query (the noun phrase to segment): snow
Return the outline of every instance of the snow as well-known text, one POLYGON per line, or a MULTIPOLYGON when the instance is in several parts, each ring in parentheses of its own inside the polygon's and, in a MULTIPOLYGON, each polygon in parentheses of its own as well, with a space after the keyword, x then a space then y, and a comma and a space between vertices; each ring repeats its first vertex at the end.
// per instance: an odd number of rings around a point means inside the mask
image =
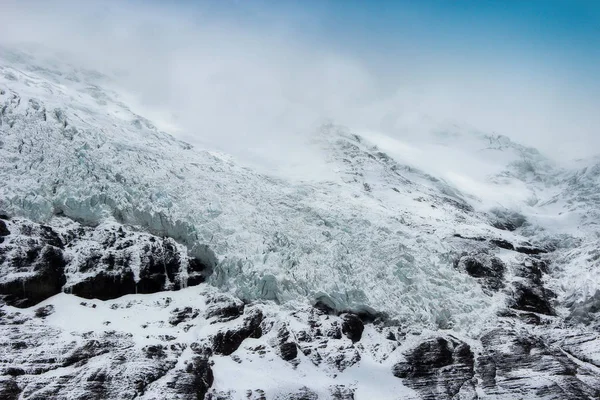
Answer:
MULTIPOLYGON (((177 126, 166 117, 133 103, 131 96, 110 88, 109 78, 66 65, 43 65, 43 61, 4 49, 0 61, 0 182, 0 213, 21 216, 40 222, 54 221, 57 213, 89 225, 121 223, 177 240, 179 250, 204 259, 216 255, 217 263, 209 287, 184 289, 176 293, 128 296, 114 301, 84 301, 64 293, 46 301, 58 307, 45 323, 60 330, 64 342, 86 332, 107 332, 117 325, 120 331, 132 335, 138 348, 155 342, 157 336, 177 334, 189 343, 212 332, 213 326, 201 322, 188 332, 163 324, 174 307, 205 307, 199 299, 206 291, 223 290, 250 301, 272 301, 283 308, 310 304, 323 295, 339 310, 369 307, 411 327, 414 332, 446 330, 469 337, 477 336, 493 323, 507 299, 503 291, 490 296, 469 275, 457 273, 453 262, 467 247, 453 235, 504 239, 513 243, 556 243, 557 250, 548 256, 554 273, 546 285, 557 293, 559 303, 583 303, 600 289, 600 265, 597 253, 600 175, 597 158, 566 166, 501 136, 455 127, 436 128, 426 134, 397 136, 375 132, 357 132, 328 123, 311 135, 311 151, 299 150, 289 169, 271 175, 213 149, 198 149, 175 138, 177 126), (494 208, 523 214, 527 223, 512 233, 490 226, 494 208)), ((385 361, 366 358, 333 378, 303 361, 296 370, 271 354, 264 358, 248 352, 241 364, 229 357, 214 357, 215 380, 238 392, 253 385, 276 397, 278 391, 303 387, 299 382, 310 381, 324 389, 337 382, 357 388, 356 399, 410 398, 414 394, 391 375, 380 374, 391 367, 385 361)), ((485 250, 513 265, 524 261, 512 252, 485 245, 485 250)), ((561 306, 558 313, 567 316, 572 310, 561 306)), ((254 153, 277 151, 277 145, 254 153)), ((92 247, 73 251, 82 254, 92 247)))
MULTIPOLYGON (((205 298, 218 292, 208 286, 198 286, 174 292, 124 296, 116 300, 105 301, 93 300, 83 300, 65 293, 57 295, 35 307, 54 306, 54 312, 43 320, 47 329, 56 329, 61 335, 53 338, 54 344, 48 350, 52 356, 53 349, 61 349, 61 343, 82 342, 83 336, 87 339, 99 338, 116 331, 134 341, 130 351, 140 350, 146 346, 161 344, 161 337, 168 335, 174 337, 174 341, 188 346, 213 334, 228 324, 213 324, 202 317, 206 311, 205 298), (185 329, 185 323, 176 326, 166 323, 175 309, 190 306, 199 311, 200 317, 194 319, 192 329, 185 329)), ((311 387, 322 388, 318 394, 327 397, 330 387, 340 385, 357 389, 355 395, 356 400, 380 399, 419 398, 389 373, 394 358, 387 362, 382 362, 363 356, 361 362, 341 372, 332 369, 325 372, 300 352, 295 367, 269 350, 265 355, 248 350, 269 340, 264 337, 260 339, 247 339, 233 356, 213 356, 214 364, 215 387, 226 387, 233 399, 244 399, 248 389, 259 389, 264 391, 269 398, 302 389, 308 381, 311 387)), ((280 323, 303 324, 271 306, 270 313, 275 312, 276 320, 280 323)), ((368 347, 381 341, 374 331, 372 335, 366 334, 363 346, 368 347)), ((160 394, 158 385, 150 389, 143 398, 151 398, 160 394)), ((61 369, 46 373, 46 377, 64 375, 67 371, 61 369)), ((25 316, 34 317, 34 308, 20 310, 25 316)), ((90 361, 100 367, 106 362, 99 356, 90 361)), ((182 363, 187 359, 184 354, 177 362, 182 363)), ((64 356, 58 353, 53 355, 59 358, 64 356)), ((17 310, 7 306, 8 310, 17 310)))

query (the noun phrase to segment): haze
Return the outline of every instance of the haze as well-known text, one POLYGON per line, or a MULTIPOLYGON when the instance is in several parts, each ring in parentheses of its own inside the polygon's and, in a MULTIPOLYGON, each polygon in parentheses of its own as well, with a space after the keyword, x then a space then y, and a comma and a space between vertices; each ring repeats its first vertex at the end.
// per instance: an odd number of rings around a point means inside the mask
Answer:
POLYGON ((368 2, 168 2, 53 2, 4 0, 0 6, 0 44, 7 47, 34 48, 47 54, 60 54, 63 60, 105 73, 139 113, 151 119, 162 129, 194 144, 227 152, 250 163, 258 160, 269 169, 310 159, 305 142, 323 121, 331 121, 356 130, 400 137, 455 123, 492 133, 501 133, 561 160, 591 156, 597 154, 600 120, 600 86, 597 68, 600 51, 599 7, 593 2, 533 2, 538 9, 515 2, 440 2, 436 1, 365 4, 368 2))

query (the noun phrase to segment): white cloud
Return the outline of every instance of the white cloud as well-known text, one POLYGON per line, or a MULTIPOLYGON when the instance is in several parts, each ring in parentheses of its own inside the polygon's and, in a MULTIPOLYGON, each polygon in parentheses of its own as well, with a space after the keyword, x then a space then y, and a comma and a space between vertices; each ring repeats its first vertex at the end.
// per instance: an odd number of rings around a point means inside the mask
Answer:
POLYGON ((122 89, 135 99, 139 109, 154 116, 174 133, 189 141, 220 149, 249 160, 262 159, 268 167, 298 165, 309 158, 307 149, 302 147, 308 134, 323 120, 332 120, 355 129, 377 131, 395 136, 407 130, 419 130, 424 116, 441 121, 449 120, 469 123, 481 129, 502 133, 556 156, 586 156, 595 152, 596 134, 600 122, 598 98, 571 88, 568 80, 542 72, 533 65, 521 65, 519 60, 506 60, 506 64, 494 65, 478 62, 468 65, 447 54, 433 54, 413 60, 397 55, 374 62, 359 51, 341 54, 324 43, 304 39, 286 15, 264 12, 260 16, 260 24, 243 23, 238 19, 210 9, 176 10, 153 3, 97 2, 59 2, 50 7, 46 2, 34 1, 25 2, 6 0, 0 6, 0 42, 9 45, 25 42, 36 43, 48 51, 63 50, 81 64, 112 74, 122 89), (378 74, 384 69, 395 73, 378 74))

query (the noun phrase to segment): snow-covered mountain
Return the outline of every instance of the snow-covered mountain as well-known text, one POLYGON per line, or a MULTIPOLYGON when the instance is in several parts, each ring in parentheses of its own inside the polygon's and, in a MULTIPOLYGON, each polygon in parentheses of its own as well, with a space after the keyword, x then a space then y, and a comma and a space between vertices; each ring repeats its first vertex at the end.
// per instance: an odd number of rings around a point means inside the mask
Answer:
POLYGON ((600 398, 599 284, 600 159, 582 160, 567 166, 505 137, 459 126, 436 125, 425 134, 392 136, 326 124, 310 137, 310 146, 324 161, 329 174, 322 179, 288 179, 255 170, 225 154, 196 148, 156 128, 151 121, 135 113, 105 75, 57 62, 53 63, 26 53, 2 49, 0 56, 0 350, 0 397, 10 399, 409 399, 600 398))

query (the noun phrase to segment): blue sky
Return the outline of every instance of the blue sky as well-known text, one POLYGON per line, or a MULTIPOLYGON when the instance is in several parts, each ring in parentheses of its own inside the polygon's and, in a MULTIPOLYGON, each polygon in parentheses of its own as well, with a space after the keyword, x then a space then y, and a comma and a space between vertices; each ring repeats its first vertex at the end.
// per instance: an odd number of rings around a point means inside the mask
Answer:
POLYGON ((297 35, 298 39, 317 43, 381 64, 406 57, 412 57, 449 62, 468 63, 520 65, 524 68, 540 68, 541 72, 572 75, 567 79, 588 79, 597 83, 600 58, 600 2, 593 0, 466 0, 360 1, 306 0, 302 1, 196 2, 184 2, 179 4, 205 9, 209 7, 212 11, 240 23, 253 24, 268 31, 269 27, 285 25, 297 35))

